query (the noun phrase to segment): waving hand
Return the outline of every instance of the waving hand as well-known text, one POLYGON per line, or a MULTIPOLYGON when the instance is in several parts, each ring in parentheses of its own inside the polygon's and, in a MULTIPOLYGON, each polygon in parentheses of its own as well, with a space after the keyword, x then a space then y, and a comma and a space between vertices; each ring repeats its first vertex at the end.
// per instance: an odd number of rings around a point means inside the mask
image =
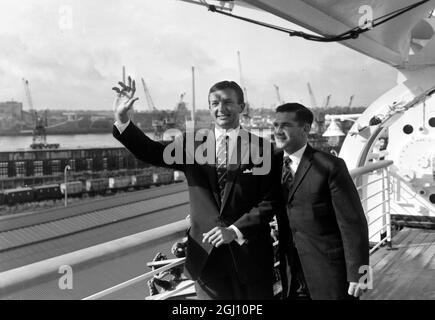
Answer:
POLYGON ((128 85, 122 82, 118 82, 120 88, 114 87, 111 89, 117 92, 117 94, 113 103, 113 110, 115 119, 121 123, 126 123, 129 119, 128 115, 128 111, 132 109, 134 102, 140 98, 134 96, 136 89, 135 80, 132 80, 130 76, 128 78, 128 85))

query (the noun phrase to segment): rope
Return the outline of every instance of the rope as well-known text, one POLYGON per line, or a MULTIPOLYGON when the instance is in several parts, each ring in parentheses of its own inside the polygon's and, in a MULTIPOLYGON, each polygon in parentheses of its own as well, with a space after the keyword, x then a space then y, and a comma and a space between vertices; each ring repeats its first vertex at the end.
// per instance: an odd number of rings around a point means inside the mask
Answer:
MULTIPOLYGON (((200 1, 207 7, 209 11, 217 13, 237 19, 248 22, 285 33, 292 37, 294 36, 303 38, 310 41, 327 42, 333 42, 351 39, 356 39, 361 34, 370 30, 369 28, 356 27, 339 35, 319 36, 281 27, 245 17, 222 11, 217 9, 215 5, 208 5, 204 0, 200 1)), ((408 6, 394 11, 373 20, 372 26, 376 27, 385 23, 405 13, 430 1, 431 0, 424 0, 408 6)))

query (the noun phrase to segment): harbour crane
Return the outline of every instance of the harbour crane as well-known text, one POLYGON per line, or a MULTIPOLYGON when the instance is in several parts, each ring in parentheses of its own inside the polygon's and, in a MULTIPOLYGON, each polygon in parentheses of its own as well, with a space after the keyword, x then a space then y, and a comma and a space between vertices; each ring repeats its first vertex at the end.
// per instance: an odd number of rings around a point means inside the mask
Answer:
POLYGON ((282 99, 280 94, 279 87, 276 85, 274 85, 276 93, 277 99, 278 104, 281 105, 284 103, 282 99))
POLYGON ((323 108, 328 108, 330 103, 331 95, 330 93, 326 98, 325 104, 324 104, 323 108))
POLYGON ((142 83, 148 106, 151 111, 153 111, 157 110, 155 106, 151 96, 148 88, 143 78, 141 78, 142 83))
POLYGON ((47 144, 47 139, 46 128, 48 124, 47 115, 47 109, 44 113, 44 117, 39 117, 37 112, 34 108, 31 94, 29 81, 23 78, 24 87, 29 106, 29 112, 33 115, 34 119, 34 123, 32 125, 34 126, 33 133, 33 137, 31 147, 34 148, 50 148, 52 147, 56 148, 60 145, 56 144, 47 144))
POLYGON ((354 93, 353 96, 352 94, 349 100, 348 106, 346 107, 350 108, 353 102, 354 97, 354 93))
POLYGON ((28 102, 29 108, 29 112, 33 114, 33 102, 31 96, 30 90, 29 81, 23 78, 22 81, 23 79, 24 88, 25 92, 28 102))
POLYGON ((244 80, 242 72, 241 60, 240 51, 237 51, 238 59, 238 63, 240 80, 240 84, 242 88, 244 93, 245 107, 243 111, 242 115, 247 118, 250 118, 250 106, 248 100, 247 92, 246 88, 244 84, 244 80))
POLYGON ((176 106, 175 108, 175 112, 181 113, 185 113, 187 112, 186 103, 184 101, 184 97, 186 94, 184 91, 180 96, 179 101, 176 106))
MULTIPOLYGON (((163 138, 163 134, 166 128, 169 127, 173 127, 174 122, 172 120, 165 118, 167 119, 152 119, 152 126, 154 130, 154 138, 157 140, 162 140, 163 138)), ((155 106, 150 93, 149 89, 146 84, 143 78, 141 78, 141 80, 149 109, 153 113, 158 110, 155 106)))
POLYGON ((309 94, 311 101, 311 107, 313 108, 317 108, 318 106, 317 102, 313 93, 310 83, 308 81, 307 85, 309 94))

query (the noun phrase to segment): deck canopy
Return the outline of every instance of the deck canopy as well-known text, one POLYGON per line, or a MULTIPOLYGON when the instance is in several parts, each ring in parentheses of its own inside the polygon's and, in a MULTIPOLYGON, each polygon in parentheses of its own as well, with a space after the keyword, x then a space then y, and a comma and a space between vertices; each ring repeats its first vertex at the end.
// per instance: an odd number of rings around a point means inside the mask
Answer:
POLYGON ((435 33, 435 23, 431 22, 432 11, 435 7, 435 0, 426 1, 414 0, 286 0, 246 0, 238 1, 182 0, 183 1, 205 5, 216 5, 217 9, 245 16, 240 10, 236 10, 238 6, 246 6, 268 12, 323 36, 332 36, 341 34, 356 27, 363 25, 365 21, 382 17, 398 10, 421 2, 420 5, 362 34, 356 39, 341 41, 345 45, 357 51, 398 68, 407 68, 411 66, 435 64, 435 55, 430 53, 434 51, 430 42, 435 33))

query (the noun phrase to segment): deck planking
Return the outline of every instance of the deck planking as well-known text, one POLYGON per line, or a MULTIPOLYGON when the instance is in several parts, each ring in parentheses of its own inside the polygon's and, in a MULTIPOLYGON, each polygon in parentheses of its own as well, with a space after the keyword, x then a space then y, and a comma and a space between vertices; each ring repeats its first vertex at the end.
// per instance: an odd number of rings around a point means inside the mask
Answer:
POLYGON ((362 299, 365 300, 430 300, 435 299, 435 230, 407 228, 403 228, 392 240, 393 251, 385 246, 374 252, 370 258, 370 263, 373 268, 373 289, 366 292, 362 299))

